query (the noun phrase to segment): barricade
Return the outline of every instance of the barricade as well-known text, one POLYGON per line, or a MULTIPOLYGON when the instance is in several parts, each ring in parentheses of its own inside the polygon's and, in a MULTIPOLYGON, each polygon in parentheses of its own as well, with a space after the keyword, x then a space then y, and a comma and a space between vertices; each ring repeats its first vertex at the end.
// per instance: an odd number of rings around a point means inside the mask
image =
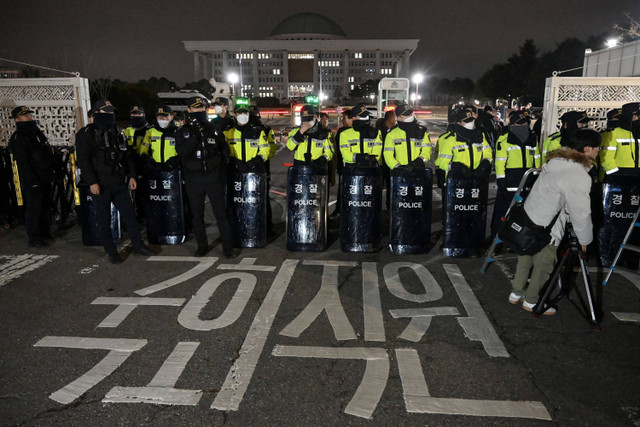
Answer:
MULTIPOLYGON (((603 211, 602 224, 598 234, 600 263, 605 267, 609 267, 612 263, 615 256, 631 223, 640 203, 640 176, 613 176, 608 178, 606 183, 602 184, 602 203, 603 211)), ((637 268, 638 262, 638 254, 628 251, 622 254, 619 262, 631 268, 637 268)), ((627 243, 638 245, 640 241, 640 231, 635 231, 627 243)))
POLYGON ((381 167, 344 167, 340 180, 341 189, 340 242, 342 251, 349 252, 374 252, 380 249, 381 239, 380 227, 381 223, 382 195, 383 180, 381 167))
POLYGON ((321 251, 326 250, 328 243, 327 220, 328 186, 328 178, 326 171, 322 174, 316 167, 294 165, 289 168, 288 173, 287 199, 288 203, 287 220, 287 249, 293 251, 321 251))
POLYGON ((447 256, 454 257, 477 257, 483 254, 485 242, 486 220, 488 193, 488 177, 469 177, 457 176, 454 171, 450 171, 447 178, 446 195, 444 209, 445 218, 444 223, 443 253, 447 256))
POLYGON ((181 171, 177 169, 165 170, 159 165, 150 170, 145 178, 147 182, 147 194, 145 210, 147 215, 147 236, 150 244, 157 244, 174 245, 183 243, 186 239, 183 196, 181 171))
POLYGON ((410 175, 402 170, 391 170, 391 179, 390 222, 390 250, 397 254, 416 254, 429 252, 431 244, 431 222, 432 210, 431 206, 432 196, 432 171, 428 169, 414 169, 410 175))
POLYGON ((268 202, 267 183, 267 173, 242 173, 234 171, 232 181, 229 186, 231 218, 231 225, 233 233, 235 247, 252 248, 261 248, 267 245, 267 206, 268 202))

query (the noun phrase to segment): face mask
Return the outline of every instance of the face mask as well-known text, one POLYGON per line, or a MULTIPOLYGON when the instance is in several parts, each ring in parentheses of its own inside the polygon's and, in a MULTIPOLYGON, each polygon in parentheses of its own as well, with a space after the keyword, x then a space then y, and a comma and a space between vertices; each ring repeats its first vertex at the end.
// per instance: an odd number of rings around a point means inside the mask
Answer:
POLYGON ((111 128, 115 126, 115 115, 108 113, 94 113, 94 124, 101 128, 111 128))
POLYGON ((215 112, 217 115, 221 115, 223 112, 223 107, 220 105, 215 105, 214 108, 215 112))
POLYGON ((32 121, 22 122, 16 122, 16 126, 17 130, 21 131, 32 132, 37 132, 38 128, 37 124, 35 120, 30 120, 32 121))
POLYGON ((158 125, 162 128, 164 129, 168 127, 171 122, 171 120, 162 120, 158 119, 158 125))
POLYGON ((134 128, 139 128, 144 126, 148 123, 147 122, 145 117, 131 117, 131 126, 134 128))
POLYGON ((475 122, 473 121, 466 123, 463 124, 463 127, 469 130, 471 130, 475 129, 475 122))
POLYGON ((403 120, 404 123, 410 123, 414 121, 415 121, 415 116, 411 115, 413 116, 410 116, 403 120))
POLYGON ((512 125, 510 128, 510 132, 516 136, 521 142, 525 142, 528 138, 529 134, 529 129, 527 125, 512 125))
POLYGON ((202 124, 204 124, 207 122, 206 113, 207 112, 202 111, 200 112, 191 112, 189 113, 189 117, 196 120, 202 124))
POLYGON ((247 124, 249 120, 249 115, 245 113, 241 114, 240 114, 237 116, 237 120, 240 126, 247 124))

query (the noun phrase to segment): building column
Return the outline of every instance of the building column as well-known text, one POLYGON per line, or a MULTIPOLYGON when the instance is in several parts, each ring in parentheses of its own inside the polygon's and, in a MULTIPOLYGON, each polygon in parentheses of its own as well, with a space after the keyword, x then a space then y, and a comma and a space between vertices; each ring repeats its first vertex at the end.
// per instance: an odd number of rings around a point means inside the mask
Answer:
POLYGON ((222 52, 222 61, 221 74, 220 78, 222 82, 227 82, 228 68, 228 53, 225 49, 222 52))
POLYGON ((199 54, 196 50, 196 52, 193 52, 194 62, 194 81, 198 81, 199 79, 199 66, 200 68, 199 61, 199 54))
POLYGON ((259 88, 258 61, 258 51, 254 50, 252 52, 253 56, 252 65, 252 88, 251 93, 252 91, 253 96, 257 96, 259 92, 259 88))
POLYGON ((282 55, 283 83, 282 81, 283 96, 280 98, 289 98, 289 91, 288 68, 288 52, 287 50, 283 50, 282 52, 281 50, 282 55))
POLYGON ((380 78, 384 77, 381 72, 380 49, 376 49, 375 58, 376 76, 380 78))
POLYGON ((402 64, 400 70, 399 76, 409 78, 409 74, 410 68, 409 70, 410 61, 409 63, 410 56, 410 52, 406 49, 402 57, 402 64))
POLYGON ((350 92, 350 81, 349 83, 350 71, 349 65, 350 57, 350 51, 346 49, 343 55, 344 66, 343 68, 344 72, 343 79, 343 91, 342 95, 344 99, 344 97, 348 97, 350 92))
POLYGON ((317 94, 318 94, 319 88, 319 76, 318 55, 318 50, 314 49, 313 70, 313 92, 317 94))

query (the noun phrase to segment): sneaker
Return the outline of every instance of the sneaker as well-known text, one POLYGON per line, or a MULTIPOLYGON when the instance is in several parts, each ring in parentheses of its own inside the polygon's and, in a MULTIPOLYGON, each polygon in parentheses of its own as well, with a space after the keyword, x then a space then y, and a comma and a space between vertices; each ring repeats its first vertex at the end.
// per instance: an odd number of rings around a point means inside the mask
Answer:
POLYGON ((516 304, 520 302, 524 299, 524 297, 513 292, 511 292, 508 299, 509 303, 514 304, 516 304))
MULTIPOLYGON (((535 307, 536 303, 529 303, 525 300, 524 302, 523 300, 523 309, 527 311, 532 312, 534 307, 535 307)), ((556 313, 556 309, 552 307, 549 307, 541 314, 546 315, 555 315, 556 313)))
POLYGON ((117 252, 113 254, 108 254, 108 260, 113 264, 121 264, 122 262, 122 260, 117 252))

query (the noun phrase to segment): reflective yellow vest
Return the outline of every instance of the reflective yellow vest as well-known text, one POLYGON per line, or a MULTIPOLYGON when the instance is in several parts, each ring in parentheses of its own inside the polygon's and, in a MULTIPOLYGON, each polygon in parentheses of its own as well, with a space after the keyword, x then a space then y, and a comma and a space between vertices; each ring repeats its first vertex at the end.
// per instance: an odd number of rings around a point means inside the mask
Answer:
POLYGON ((438 140, 438 158, 436 166, 441 169, 448 172, 451 162, 458 162, 463 164, 473 170, 477 168, 482 160, 493 161, 493 155, 491 147, 488 143, 484 134, 480 133, 482 136, 482 142, 474 143, 469 146, 466 141, 459 140, 455 132, 449 132, 447 136, 443 137, 438 140))
POLYGON ((356 154, 368 154, 376 156, 378 162, 380 162, 383 145, 380 132, 372 128, 366 132, 370 133, 367 137, 363 137, 361 142, 361 132, 357 131, 353 128, 348 128, 341 132, 339 138, 340 138, 339 145, 343 160, 345 164, 349 164, 354 163, 356 154))
POLYGON ((126 140, 127 145, 131 147, 136 153, 141 154, 147 150, 148 146, 143 145, 149 142, 146 139, 146 134, 150 128, 146 127, 142 129, 137 130, 131 127, 127 127, 123 132, 126 140))
POLYGON ((495 162, 496 179, 505 178, 508 169, 539 168, 541 164, 541 158, 537 142, 534 146, 522 146, 508 142, 509 137, 509 133, 505 133, 498 138, 495 162))
POLYGON ((295 128, 289 133, 289 137, 287 141, 287 148, 292 151, 294 151, 294 159, 300 161, 306 161, 305 157, 305 153, 310 152, 312 161, 317 159, 324 155, 329 160, 331 160, 333 156, 333 146, 330 139, 330 132, 323 129, 321 129, 310 136, 308 131, 303 134, 299 133, 300 128, 295 128), (302 141, 297 140, 302 138, 302 141))
POLYGON ((599 154, 601 165, 606 174, 614 173, 622 169, 633 169, 637 172, 640 167, 640 140, 635 139, 631 131, 619 127, 610 132, 605 132, 602 136, 601 150, 599 154))
POLYGON ((251 160, 257 156, 261 156, 263 161, 269 160, 269 144, 263 131, 252 125, 246 125, 241 127, 233 127, 224 132, 225 138, 229 147, 231 156, 245 162, 251 160))
POLYGON ((561 132, 556 132, 545 139, 542 145, 542 164, 546 164, 546 158, 548 153, 557 149, 561 148, 561 132))
POLYGON ((384 156, 385 162, 390 169, 400 165, 404 166, 415 160, 419 157, 423 159, 425 163, 430 160, 432 151, 432 144, 430 140, 429 135, 426 129, 422 138, 408 138, 406 132, 398 126, 389 131, 385 138, 384 147, 384 156))
POLYGON ((148 154, 156 163, 164 163, 169 159, 177 155, 175 147, 175 140, 174 133, 175 129, 173 126, 163 131, 159 130, 155 127, 148 130, 144 141, 141 145, 141 154, 148 154))

